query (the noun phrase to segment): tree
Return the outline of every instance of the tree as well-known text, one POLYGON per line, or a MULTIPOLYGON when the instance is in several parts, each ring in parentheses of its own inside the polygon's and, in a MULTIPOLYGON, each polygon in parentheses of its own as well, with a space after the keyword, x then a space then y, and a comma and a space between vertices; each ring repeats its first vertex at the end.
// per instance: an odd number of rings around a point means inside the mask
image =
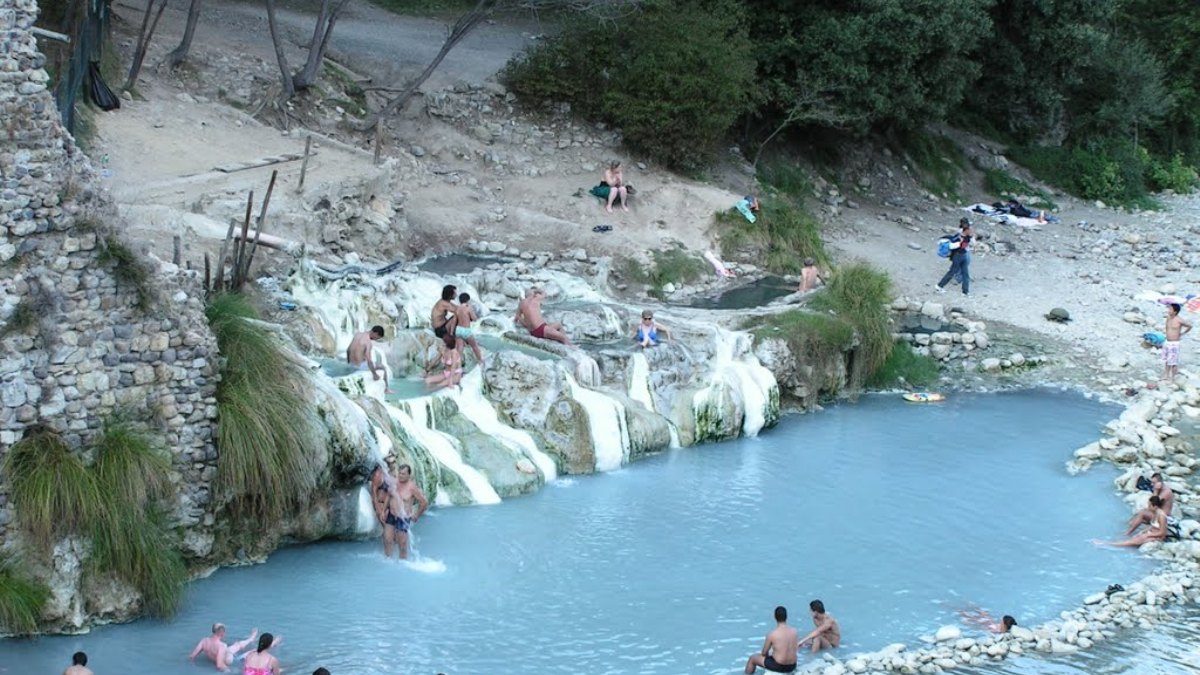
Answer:
POLYGON ((144 13, 128 75, 123 89, 127 91, 132 89, 136 83, 149 45, 158 23, 166 7, 168 0, 160 0, 155 13, 155 0, 148 0, 144 13), (153 11, 153 20, 150 19, 153 11))
POLYGON ((403 89, 363 123, 363 128, 372 127, 385 117, 403 108, 451 51, 486 19, 498 10, 531 10, 562 9, 595 14, 613 20, 622 12, 634 9, 641 4, 641 0, 477 0, 474 6, 459 17, 449 28, 441 49, 419 75, 407 83, 403 89))
POLYGON ((282 94, 285 99, 290 98, 295 94, 294 81, 286 57, 277 23, 274 0, 266 0, 266 5, 269 30, 281 75, 282 94))
POLYGON ((189 8, 184 31, 179 45, 167 55, 166 61, 171 68, 177 67, 187 58, 198 22, 201 8, 202 0, 190 0, 189 8))
POLYGON ((337 20, 348 3, 348 0, 322 0, 321 8, 314 26, 314 31, 307 48, 308 54, 304 67, 293 76, 293 83, 295 90, 302 91, 308 88, 315 82, 337 20))

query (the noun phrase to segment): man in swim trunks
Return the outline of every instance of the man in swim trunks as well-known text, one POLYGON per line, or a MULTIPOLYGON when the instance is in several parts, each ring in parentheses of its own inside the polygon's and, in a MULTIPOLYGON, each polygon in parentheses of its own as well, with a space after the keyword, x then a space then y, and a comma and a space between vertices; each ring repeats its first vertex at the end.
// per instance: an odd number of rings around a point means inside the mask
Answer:
POLYGON ((212 627, 212 634, 199 642, 189 656, 189 660, 194 661, 198 654, 203 653, 213 662, 217 670, 223 672, 227 671, 237 654, 256 639, 259 633, 255 627, 245 640, 237 642, 230 646, 225 644, 226 626, 221 623, 214 623, 212 627))
POLYGON ((470 302, 471 296, 465 292, 458 295, 458 304, 455 310, 457 324, 456 335, 464 340, 471 348, 479 364, 483 365, 484 361, 482 353, 474 336, 475 332, 471 324, 479 319, 470 302))
POLYGON ((370 491, 377 518, 382 527, 382 535, 384 546, 385 557, 390 558, 396 539, 395 524, 397 520, 397 511, 393 505, 395 500, 396 482, 393 476, 396 461, 394 456, 389 455, 386 459, 387 469, 377 465, 372 472, 370 479, 370 491))
POLYGON ((445 285, 442 290, 441 299, 434 306, 431 312, 431 326, 436 337, 443 338, 448 333, 454 333, 457 323, 455 316, 456 306, 453 301, 457 291, 455 285, 445 285))
POLYGON ((532 336, 556 341, 571 346, 573 346, 561 323, 547 323, 542 316, 541 304, 545 297, 545 292, 538 287, 532 287, 527 290, 525 298, 519 302, 514 321, 528 330, 532 336))
MULTIPOLYGON (((1161 473, 1155 472, 1150 479, 1152 490, 1151 495, 1159 498, 1161 505, 1161 509, 1169 518, 1171 514, 1175 497, 1173 491, 1163 481, 1161 473)), ((1156 508, 1152 505, 1148 505, 1147 508, 1141 510, 1130 520, 1126 536, 1130 536, 1139 527, 1144 524, 1150 524, 1153 520, 1156 508)))
POLYGON ((372 343, 381 340, 384 336, 384 328, 377 325, 367 331, 356 333, 347 349, 347 362, 359 370, 370 370, 374 380, 380 380, 380 371, 386 372, 383 367, 382 358, 376 359, 373 354, 372 343))
POLYGON ((825 608, 821 600, 814 600, 809 603, 815 629, 799 642, 799 646, 803 647, 807 643, 811 643, 811 649, 813 653, 828 648, 835 648, 840 646, 840 627, 837 621, 825 612, 825 608))
POLYGON ((412 469, 407 463, 399 466, 398 470, 395 476, 396 481, 393 505, 393 513, 397 516, 393 525, 396 531, 396 541, 399 547, 399 558, 408 559, 408 532, 411 525, 415 524, 428 508, 429 504, 427 499, 422 490, 412 478, 412 469))
POLYGON ((791 673, 796 670, 798 649, 797 630, 787 624, 787 611, 785 607, 779 606, 774 609, 774 617, 778 625, 767 634, 760 653, 750 656, 745 668, 746 675, 753 675, 760 666, 770 672, 791 673))
POLYGON ((1168 382, 1173 382, 1178 374, 1180 342, 1182 336, 1188 333, 1192 328, 1192 324, 1180 317, 1181 304, 1169 304, 1166 311, 1166 320, 1164 328, 1165 338, 1162 350, 1164 365, 1164 372, 1163 379, 1168 382))

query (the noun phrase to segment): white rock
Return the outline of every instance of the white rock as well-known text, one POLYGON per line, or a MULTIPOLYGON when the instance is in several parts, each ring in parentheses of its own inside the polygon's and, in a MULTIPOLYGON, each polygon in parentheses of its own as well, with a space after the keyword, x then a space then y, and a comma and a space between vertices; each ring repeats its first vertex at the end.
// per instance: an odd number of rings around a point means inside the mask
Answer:
POLYGON ((1101 603, 1106 596, 1104 592, 1099 592, 1084 598, 1084 605, 1097 605, 1101 603))
POLYGON ((982 361, 981 366, 984 371, 989 372, 995 372, 1001 369, 1001 360, 997 358, 987 358, 982 361))
POLYGON ((1025 627, 1019 626, 1015 626, 1010 629, 1009 634, 1014 638, 1021 641, 1025 641, 1025 642, 1034 640, 1034 635, 1033 631, 1025 627))
POLYGON ((934 637, 937 642, 944 642, 952 640, 957 640, 962 637, 962 633, 959 627, 951 625, 946 625, 938 629, 935 634, 934 637))
POLYGON ((931 302, 925 302, 921 307, 921 314, 929 318, 940 319, 944 318, 945 311, 942 304, 931 302))
POLYGON ((1053 638, 1050 642, 1049 652, 1056 654, 1069 654, 1078 652, 1078 647, 1074 645, 1053 638))

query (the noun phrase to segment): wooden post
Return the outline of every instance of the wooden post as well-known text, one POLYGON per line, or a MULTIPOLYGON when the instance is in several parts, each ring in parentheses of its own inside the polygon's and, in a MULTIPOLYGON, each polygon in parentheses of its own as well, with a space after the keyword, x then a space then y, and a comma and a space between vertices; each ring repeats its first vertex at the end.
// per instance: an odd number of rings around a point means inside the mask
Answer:
POLYGON ((298 192, 302 191, 305 180, 307 168, 309 160, 312 141, 311 133, 306 139, 305 147, 299 180, 296 190, 298 192))
POLYGON ((251 190, 248 197, 247 205, 241 232, 241 236, 235 247, 236 254, 233 258, 231 274, 231 288, 236 291, 240 291, 242 284, 241 271, 243 263, 243 257, 245 250, 245 243, 252 215, 253 200, 254 194, 251 190))
POLYGON ((211 291, 216 290, 211 286, 210 263, 208 253, 204 252, 204 286, 206 297, 211 291))
POLYGON ((173 236, 173 250, 172 263, 177 266, 179 266, 181 262, 181 237, 177 234, 173 236))
POLYGON ((380 163, 382 148, 382 121, 381 119, 376 122, 375 129, 374 152, 374 156, 373 161, 376 166, 380 163))
POLYGON ((256 224, 256 230, 253 245, 250 249, 247 255, 244 269, 242 273, 243 277, 248 276, 251 264, 255 253, 258 247, 265 221, 265 218, 273 190, 276 182, 278 171, 273 170, 266 195, 256 224))
POLYGON ((231 221, 227 231, 226 237, 222 245, 217 261, 213 283, 212 290, 217 291, 222 290, 224 273, 224 262, 234 234, 235 223, 231 221))

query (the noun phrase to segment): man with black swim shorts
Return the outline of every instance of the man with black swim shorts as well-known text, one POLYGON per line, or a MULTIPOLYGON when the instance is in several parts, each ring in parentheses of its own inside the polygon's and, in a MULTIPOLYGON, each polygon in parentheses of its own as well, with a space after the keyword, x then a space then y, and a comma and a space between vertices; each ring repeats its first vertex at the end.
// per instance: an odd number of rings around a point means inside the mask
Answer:
POLYGON ((774 609, 774 617, 778 625, 766 635, 761 652, 750 657, 745 668, 746 675, 753 675, 760 666, 770 672, 785 673, 793 673, 797 666, 798 638, 797 630, 787 624, 787 611, 785 607, 779 606, 774 609))

